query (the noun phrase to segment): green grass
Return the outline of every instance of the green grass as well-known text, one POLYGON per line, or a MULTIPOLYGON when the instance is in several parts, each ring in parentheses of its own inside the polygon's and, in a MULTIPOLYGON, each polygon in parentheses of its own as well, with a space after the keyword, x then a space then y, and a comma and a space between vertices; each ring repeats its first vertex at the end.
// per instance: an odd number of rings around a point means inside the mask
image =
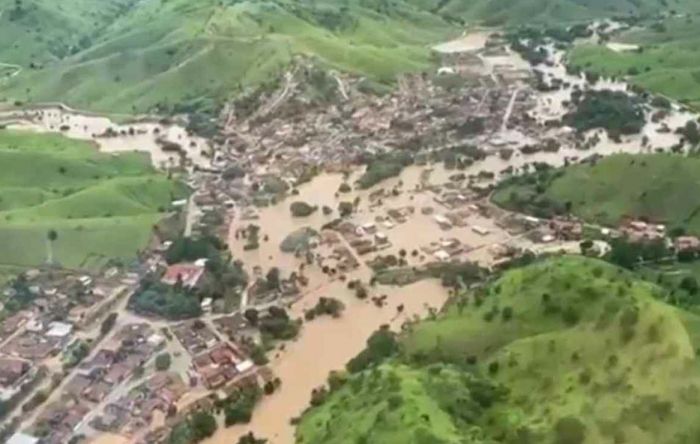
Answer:
POLYGON ((665 304, 665 290, 633 274, 602 261, 580 257, 558 257, 508 271, 482 289, 453 301, 437 317, 414 324, 403 335, 400 355, 377 367, 352 376, 320 406, 305 413, 297 431, 298 443, 412 443, 433 442, 456 443, 574 443, 593 444, 623 442, 647 444, 696 443, 700 436, 694 405, 700 400, 700 371, 695 354, 700 344, 700 319, 695 315, 665 304), (564 417, 576 418, 584 427, 585 440, 565 440, 556 434, 556 424, 564 417))
POLYGON ((655 14, 661 12, 666 12, 671 8, 677 11, 698 11, 698 5, 692 0, 678 0, 674 1, 654 0, 475 0, 466 2, 462 0, 413 0, 428 9, 444 15, 461 17, 470 21, 477 21, 490 25, 531 24, 560 24, 586 21, 596 18, 645 14, 655 14))
POLYGON ((680 18, 670 19, 664 22, 666 30, 661 32, 652 29, 636 30, 624 34, 619 38, 623 42, 639 45, 643 51, 614 52, 603 45, 582 45, 575 48, 569 56, 571 63, 575 66, 609 76, 625 77, 631 82, 653 92, 662 94, 685 103, 696 108, 700 106, 700 36, 697 31, 698 24, 696 16, 691 19, 680 18))
MULTIPOLYGON (((535 176, 514 179, 501 186, 493 196, 493 201, 503 207, 516 209, 514 202, 527 200, 534 202, 546 200, 561 208, 570 201, 572 213, 588 221, 616 227, 624 216, 643 217, 656 222, 666 224, 669 228, 684 227, 691 233, 700 234, 700 158, 666 154, 637 155, 624 154, 607 157, 593 164, 581 164, 559 169, 552 177, 552 173, 545 173, 547 178, 544 182, 542 193, 536 191, 537 182, 532 180, 535 176)), ((531 212, 536 209, 537 205, 530 205, 520 209, 531 212)))
MULTIPOLYGON (((141 112, 154 109, 169 110, 175 105, 203 99, 220 100, 278 77, 297 54, 314 57, 323 65, 368 76, 387 83, 399 72, 424 70, 430 66, 429 46, 458 31, 440 18, 404 2, 393 4, 382 13, 376 5, 351 1, 344 7, 330 0, 309 4, 290 0, 222 2, 218 0, 202 0, 195 2, 183 0, 134 2, 127 0, 109 0, 108 4, 119 13, 105 14, 89 26, 81 20, 67 22, 66 26, 77 36, 89 37, 79 51, 57 51, 48 40, 15 39, 16 51, 0 52, 0 61, 26 66, 22 73, 0 87, 0 95, 13 99, 34 102, 60 100, 77 107, 106 112, 141 112), (132 8, 118 8, 113 4, 133 3, 132 8), (42 68, 36 69, 27 68, 33 62, 42 68)), ((5 32, 14 36, 31 33, 36 21, 43 23, 40 13, 49 15, 48 11, 32 10, 5 32)), ((46 37, 60 42, 61 46, 71 46, 76 38, 52 25, 47 18, 41 29, 47 32, 46 37)), ((94 15, 90 3, 72 1, 75 15, 94 15)), ((6 13, 0 20, 2 26, 10 19, 6 13)))
MULTIPOLYGON (((0 97, 10 101, 34 102, 61 101, 74 107, 115 114, 154 111, 165 113, 186 107, 206 111, 228 98, 278 79, 298 55, 311 57, 323 66, 367 76, 373 81, 388 84, 400 73, 422 71, 432 68, 429 47, 459 33, 463 27, 459 22, 482 23, 489 25, 532 23, 560 24, 628 13, 654 13, 668 10, 669 3, 659 0, 479 0, 466 2, 459 0, 398 0, 394 2, 349 0, 320 0, 313 2, 294 0, 197 0, 104 0, 97 2, 90 0, 22 0, 19 12, 13 0, 0 0, 0 41, 0 63, 21 65, 21 74, 0 83, 0 97)), ((680 11, 700 9, 692 0, 676 0, 669 5, 680 11)))
POLYGON ((186 193, 182 186, 153 170, 144 154, 132 153, 116 155, 100 153, 90 143, 68 139, 59 135, 42 135, 4 130, 0 134, 0 241, 4 253, 0 261, 0 265, 28 267, 42 264, 46 259, 46 235, 51 228, 59 232, 54 247, 54 259, 64 266, 92 268, 100 265, 110 258, 126 259, 135 257, 136 252, 147 244, 151 234, 151 227, 158 221, 173 199, 186 193))

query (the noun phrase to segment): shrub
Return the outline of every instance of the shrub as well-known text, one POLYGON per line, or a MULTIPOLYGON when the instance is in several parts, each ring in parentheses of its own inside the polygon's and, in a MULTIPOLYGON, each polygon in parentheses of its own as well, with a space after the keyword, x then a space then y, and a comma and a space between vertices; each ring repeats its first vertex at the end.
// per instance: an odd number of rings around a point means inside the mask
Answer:
POLYGON ((312 206, 305 202, 299 201, 293 202, 290 206, 290 210, 293 217, 306 217, 311 215, 317 210, 318 206, 312 206))
POLYGON ((157 356, 155 362, 155 366, 158 371, 165 371, 169 369, 171 364, 171 357, 169 353, 162 353, 157 356))
POLYGON ((503 321, 508 321, 512 319, 513 315, 513 311, 512 307, 504 307, 501 314, 502 316, 503 321))
POLYGON ((559 419, 555 425, 555 444, 580 444, 584 442, 586 429, 585 425, 577 418, 570 416, 559 419))

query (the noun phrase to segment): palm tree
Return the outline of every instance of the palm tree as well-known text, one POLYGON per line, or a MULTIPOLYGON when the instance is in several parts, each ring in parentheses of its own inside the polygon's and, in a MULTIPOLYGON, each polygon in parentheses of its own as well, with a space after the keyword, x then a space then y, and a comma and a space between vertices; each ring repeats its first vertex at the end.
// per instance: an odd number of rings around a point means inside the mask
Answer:
POLYGON ((53 244, 58 238, 58 234, 55 229, 50 229, 47 233, 47 263, 52 265, 53 261, 53 244))

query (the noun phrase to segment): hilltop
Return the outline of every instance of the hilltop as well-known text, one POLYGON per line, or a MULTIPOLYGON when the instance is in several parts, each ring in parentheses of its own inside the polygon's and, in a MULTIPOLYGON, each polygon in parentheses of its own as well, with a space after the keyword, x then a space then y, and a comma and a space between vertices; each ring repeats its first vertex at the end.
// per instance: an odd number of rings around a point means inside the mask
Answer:
POLYGON ((99 266, 109 259, 127 259, 135 257, 137 251, 147 245, 154 225, 163 215, 174 199, 184 196, 186 191, 182 185, 155 171, 144 154, 130 153, 115 155, 101 153, 90 143, 68 139, 60 135, 40 135, 16 131, 2 130, 0 134, 0 244, 4 245, 0 266, 29 267, 43 264, 47 258, 47 232, 54 229, 58 235, 53 248, 54 262, 66 267, 74 268, 99 266))
POLYGON ((617 226, 624 216, 643 218, 667 225, 671 228, 684 227, 689 233, 700 234, 700 191, 697 179, 700 172, 700 158, 666 154, 621 154, 607 157, 599 160, 512 178, 502 183, 493 196, 493 201, 502 207, 545 217, 558 213, 569 212, 588 221, 610 226, 617 226))
MULTIPOLYGON (((303 415, 298 430, 297 443, 490 443, 497 442, 520 443, 696 443, 700 436, 693 405, 698 402, 700 378, 696 358, 697 318, 658 301, 664 290, 610 264, 581 257, 560 257, 509 271, 486 287, 456 299, 434 318, 413 325, 397 339, 394 356, 344 379, 337 376, 330 378, 332 391, 325 399, 316 395, 316 406, 303 415)), ((377 354, 390 348, 379 346, 375 343, 367 349, 377 354)))

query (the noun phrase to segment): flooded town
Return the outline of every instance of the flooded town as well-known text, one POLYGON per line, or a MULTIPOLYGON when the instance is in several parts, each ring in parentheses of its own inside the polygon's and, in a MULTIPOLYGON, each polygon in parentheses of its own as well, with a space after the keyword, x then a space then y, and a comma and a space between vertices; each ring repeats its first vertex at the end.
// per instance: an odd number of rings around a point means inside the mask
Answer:
MULTIPOLYGON (((111 265, 93 273, 46 267, 29 270, 1 291, 32 302, 0 322, 0 398, 8 408, 3 420, 4 438, 13 443, 161 443, 194 411, 214 411, 219 427, 205 444, 232 444, 252 430, 275 444, 294 443, 295 421, 309 405, 314 392, 364 348, 370 335, 382 327, 401 332, 419 319, 435 315, 456 289, 470 287, 469 276, 506 266, 524 256, 579 250, 585 231, 594 230, 646 237, 663 236, 664 230, 638 220, 619 227, 594 226, 569 216, 542 218, 507 211, 490 200, 496 183, 521 173, 582 162, 617 153, 666 152, 685 150, 682 134, 675 130, 698 117, 677 104, 662 113, 645 104, 643 129, 637 134, 611 135, 600 129, 581 133, 564 122, 575 95, 588 91, 631 91, 621 80, 591 79, 567 69, 563 51, 547 46, 546 63, 532 67, 500 33, 484 28, 432 48, 439 66, 434 72, 402 76, 395 91, 374 95, 365 78, 335 73, 320 76, 310 62, 302 59, 272 88, 247 102, 231 101, 216 119, 217 133, 211 137, 198 136, 177 119, 161 120, 150 117, 116 123, 106 117, 84 114, 61 105, 0 109, 2 128, 55 133, 94 143, 96 149, 109 153, 140 151, 149 153, 153 167, 182 178, 192 192, 188 199, 173 202, 167 216, 178 226, 175 234, 154 230, 151 243, 132 264, 111 265), (193 307, 172 307, 150 294, 159 292, 176 295, 199 295, 193 307), (252 397, 254 409, 245 422, 227 412, 252 397), (457 276, 456 282, 445 282, 446 270, 457 276)), ((682 239, 693 248, 700 247, 699 239, 682 239)), ((608 247, 602 241, 595 245, 601 256, 608 247)))

